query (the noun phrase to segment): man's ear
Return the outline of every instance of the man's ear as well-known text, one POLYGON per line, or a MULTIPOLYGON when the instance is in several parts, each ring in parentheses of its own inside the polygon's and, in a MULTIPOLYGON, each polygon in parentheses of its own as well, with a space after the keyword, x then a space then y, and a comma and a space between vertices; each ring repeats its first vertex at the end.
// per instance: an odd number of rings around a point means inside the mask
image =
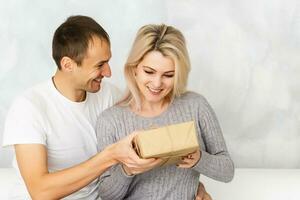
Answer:
POLYGON ((65 56, 61 59, 60 63, 61 67, 61 70, 67 72, 71 72, 73 71, 75 66, 77 65, 75 61, 69 57, 65 56))

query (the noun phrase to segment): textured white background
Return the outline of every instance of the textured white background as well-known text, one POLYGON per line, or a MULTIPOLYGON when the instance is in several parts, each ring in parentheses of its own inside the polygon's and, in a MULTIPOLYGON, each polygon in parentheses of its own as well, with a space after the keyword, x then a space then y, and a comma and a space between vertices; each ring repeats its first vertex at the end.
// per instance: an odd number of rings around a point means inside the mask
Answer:
MULTIPOLYGON (((39 82, 50 78, 56 69, 51 57, 51 42, 54 31, 68 16, 77 14, 88 15, 95 19, 107 30, 111 37, 113 57, 110 63, 113 71, 113 76, 109 81, 124 89, 123 65, 136 32, 140 26, 149 23, 164 23, 173 25, 181 30, 187 39, 192 65, 192 70, 189 81, 189 88, 203 94, 208 100, 216 111, 230 152, 237 167, 278 168, 300 168, 300 51, 300 2, 296 0, 180 0, 126 0, 103 1, 95 0, 91 1, 59 0, 46 1, 30 0, 12 0, 8 1, 0 0, 0 143, 2 140, 3 126, 6 114, 13 98, 25 89, 39 82)), ((12 150, 0 147, 0 167, 9 167, 12 156, 12 150)))

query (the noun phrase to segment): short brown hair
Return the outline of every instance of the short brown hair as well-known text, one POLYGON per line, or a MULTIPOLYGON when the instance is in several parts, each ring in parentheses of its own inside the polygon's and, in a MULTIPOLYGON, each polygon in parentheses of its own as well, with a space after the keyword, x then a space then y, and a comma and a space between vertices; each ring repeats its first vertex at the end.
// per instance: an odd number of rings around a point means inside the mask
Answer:
POLYGON ((98 37, 103 40, 110 44, 109 36, 105 30, 93 19, 86 16, 77 15, 75 16, 71 16, 62 24, 57 28, 54 34, 52 44, 52 56, 56 63, 58 69, 61 69, 60 62, 63 57, 67 56, 74 60, 79 66, 86 54, 90 42, 94 36, 98 37))

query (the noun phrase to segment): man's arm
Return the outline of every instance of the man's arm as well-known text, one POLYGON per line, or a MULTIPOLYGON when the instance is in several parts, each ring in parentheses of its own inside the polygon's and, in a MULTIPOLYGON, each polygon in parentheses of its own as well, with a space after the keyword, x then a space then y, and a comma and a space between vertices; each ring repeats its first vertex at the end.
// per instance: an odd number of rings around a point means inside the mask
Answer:
POLYGON ((146 164, 151 161, 139 159, 136 155, 129 152, 133 151, 130 147, 132 139, 132 135, 130 135, 120 141, 109 146, 102 151, 83 163, 77 165, 60 171, 49 173, 47 165, 47 150, 45 146, 41 144, 21 144, 15 145, 16 156, 19 168, 28 190, 33 200, 34 199, 41 199, 45 200, 50 199, 58 199, 67 196, 84 187, 100 176, 103 172, 113 165, 119 162, 127 163, 125 164, 132 166, 143 164, 146 164))
POLYGON ((47 151, 45 146, 40 144, 19 144, 15 146, 16 156, 19 168, 28 190, 33 200, 34 199, 41 199, 45 200, 50 199, 58 199, 66 196, 84 187, 94 180, 108 168, 117 162, 111 158, 109 150, 105 150, 83 163, 70 168, 55 172, 49 173, 47 165, 47 151))
MULTIPOLYGON (((133 175, 144 171, 154 167, 161 161, 153 158, 149 159, 140 159, 134 150, 131 142, 133 138, 137 133, 133 131, 133 133, 120 140, 118 143, 124 143, 123 147, 127 147, 128 150, 126 154, 131 158, 135 158, 135 162, 128 160, 125 162, 120 160, 121 163, 112 167, 100 177, 99 192, 100 197, 104 200, 115 199, 123 199, 127 193, 131 183, 134 176, 133 175)), ((111 144, 116 140, 114 136, 115 130, 112 128, 114 127, 107 118, 99 117, 96 131, 98 140, 98 148, 100 151, 107 146, 111 144)), ((117 154, 124 154, 124 149, 119 148, 120 152, 114 152, 117 154)))

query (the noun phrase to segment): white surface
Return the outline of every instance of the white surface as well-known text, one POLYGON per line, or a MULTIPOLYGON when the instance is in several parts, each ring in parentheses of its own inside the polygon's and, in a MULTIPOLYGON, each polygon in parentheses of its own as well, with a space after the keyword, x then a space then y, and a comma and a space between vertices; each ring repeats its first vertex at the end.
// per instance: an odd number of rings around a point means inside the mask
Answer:
MULTIPOLYGON (((228 183, 220 183, 206 177, 201 176, 201 181, 204 183, 207 190, 210 193, 214 200, 300 200, 300 169, 236 169, 235 176, 232 182, 228 183)), ((0 168, 0 200, 8 200, 7 196, 9 191, 13 189, 12 184, 16 179, 16 175, 12 168, 0 168)))
POLYGON ((234 178, 232 182, 228 183, 223 183, 217 182, 213 180, 203 176, 200 179, 204 184, 207 190, 211 195, 214 200, 300 200, 300 169, 236 169, 234 178))

